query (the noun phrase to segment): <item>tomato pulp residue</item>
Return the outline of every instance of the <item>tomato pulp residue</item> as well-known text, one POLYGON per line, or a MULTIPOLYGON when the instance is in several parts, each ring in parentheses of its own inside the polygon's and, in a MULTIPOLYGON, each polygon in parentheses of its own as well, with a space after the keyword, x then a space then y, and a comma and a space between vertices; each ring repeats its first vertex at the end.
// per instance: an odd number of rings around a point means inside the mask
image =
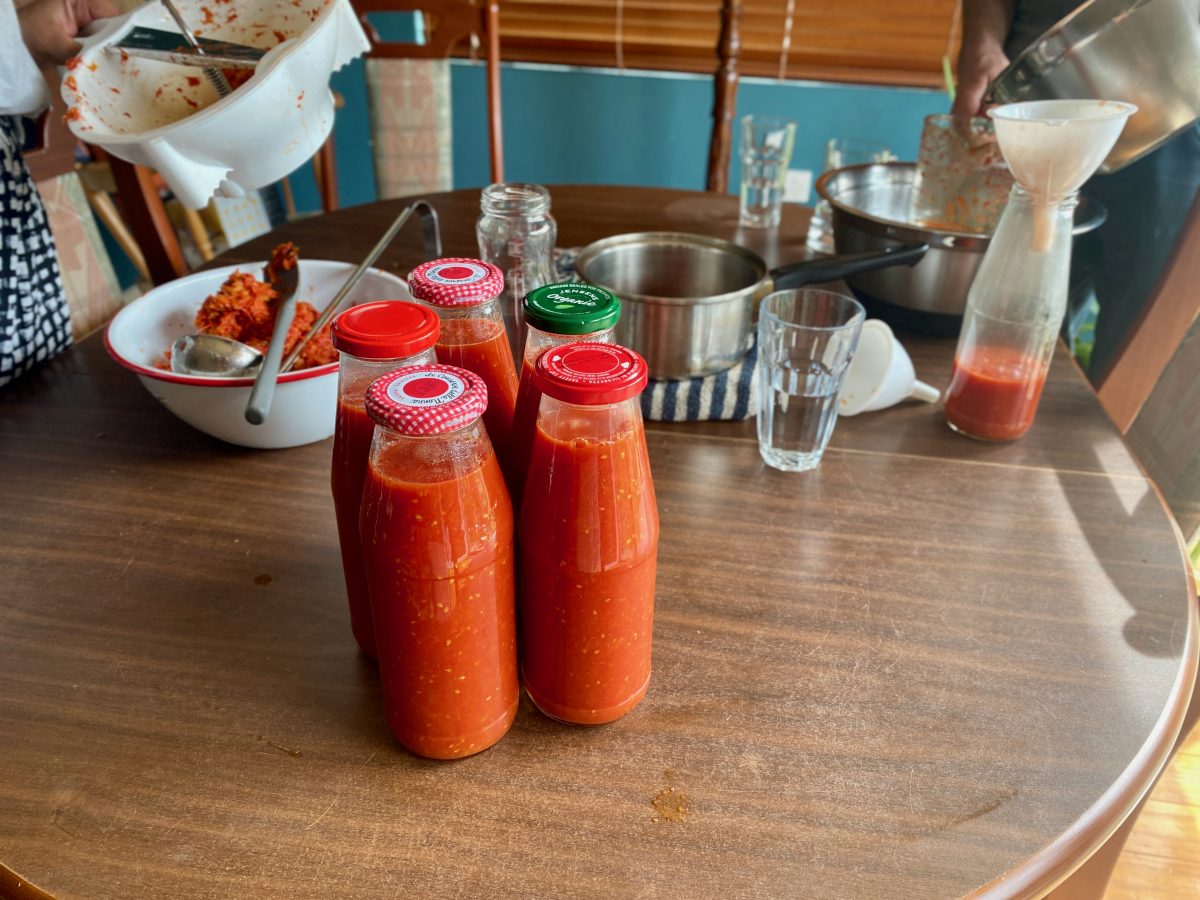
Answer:
MULTIPOLYGON (((278 295, 273 285, 278 273, 296 266, 298 255, 296 248, 289 242, 276 247, 264 273, 268 281, 260 281, 249 273, 236 271, 229 276, 217 292, 206 298, 195 318, 195 326, 199 332, 233 338, 265 353, 273 331, 278 307, 278 295)), ((334 362, 337 357, 327 326, 308 343, 298 358, 294 368, 303 369, 334 362)), ((288 332, 283 351, 284 355, 290 353, 300 339, 309 333, 317 316, 317 311, 311 304, 302 301, 297 303, 294 318, 288 332)), ((156 364, 158 368, 169 369, 169 352, 156 364)))

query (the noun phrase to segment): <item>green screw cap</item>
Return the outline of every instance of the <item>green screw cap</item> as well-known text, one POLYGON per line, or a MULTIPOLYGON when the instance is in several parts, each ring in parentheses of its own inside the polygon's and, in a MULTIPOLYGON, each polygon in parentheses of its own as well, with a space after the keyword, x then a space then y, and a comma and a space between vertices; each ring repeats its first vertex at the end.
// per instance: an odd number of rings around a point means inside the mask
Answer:
POLYGON ((585 335, 612 328, 620 318, 620 302, 617 297, 605 289, 586 283, 565 282, 542 286, 528 293, 524 300, 524 310, 527 323, 533 327, 550 334, 567 335, 585 335))

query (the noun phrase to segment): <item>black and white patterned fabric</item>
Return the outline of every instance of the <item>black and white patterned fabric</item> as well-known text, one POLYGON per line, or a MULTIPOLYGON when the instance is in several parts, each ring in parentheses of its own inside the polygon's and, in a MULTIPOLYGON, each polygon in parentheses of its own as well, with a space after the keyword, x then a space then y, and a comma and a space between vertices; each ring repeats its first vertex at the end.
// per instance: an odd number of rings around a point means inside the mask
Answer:
POLYGON ((68 307, 54 243, 39 195, 21 156, 24 134, 20 119, 0 115, 0 386, 5 384, 38 363, 48 359, 71 344, 71 335, 68 307))
MULTIPOLYGON (((698 421, 732 421, 746 419, 756 414, 759 386, 757 380, 757 348, 752 344, 745 357, 731 369, 707 376, 676 380, 650 379, 640 398, 642 415, 647 420, 675 422, 698 421)), ((555 267, 558 278, 563 281, 578 280, 575 263, 580 248, 555 249, 555 267)))

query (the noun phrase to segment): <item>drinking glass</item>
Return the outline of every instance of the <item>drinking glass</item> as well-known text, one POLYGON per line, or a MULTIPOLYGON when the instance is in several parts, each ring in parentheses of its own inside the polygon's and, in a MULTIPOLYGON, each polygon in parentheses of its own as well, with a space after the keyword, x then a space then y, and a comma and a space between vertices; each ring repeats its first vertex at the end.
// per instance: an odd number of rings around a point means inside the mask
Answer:
POLYGON ((785 182, 794 144, 796 125, 795 121, 773 116, 748 115, 742 118, 741 144, 742 172, 739 211, 739 223, 743 226, 755 228, 777 227, 780 221, 785 182))
MULTIPOLYGON (((855 138, 832 138, 826 142, 823 173, 848 166, 890 162, 897 158, 887 146, 877 142, 855 138)), ((817 198, 806 241, 809 250, 830 254, 835 252, 830 205, 825 200, 817 198)))
POLYGON ((774 292, 762 301, 758 325, 758 355, 759 403, 757 427, 760 455, 769 466, 786 471, 805 471, 817 467, 836 423, 838 393, 854 354, 866 313, 856 299, 831 291, 807 288, 774 292))

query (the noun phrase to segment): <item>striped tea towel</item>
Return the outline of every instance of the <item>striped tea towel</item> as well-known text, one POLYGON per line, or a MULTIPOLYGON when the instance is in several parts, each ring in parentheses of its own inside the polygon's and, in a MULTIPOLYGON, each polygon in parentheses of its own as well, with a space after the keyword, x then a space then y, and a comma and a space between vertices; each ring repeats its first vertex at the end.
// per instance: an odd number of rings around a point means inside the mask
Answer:
MULTIPOLYGON (((731 369, 708 376, 676 380, 650 380, 640 399, 643 418, 656 421, 727 421, 742 420, 753 416, 757 409, 757 347, 753 344, 744 359, 731 369)), ((574 264, 580 248, 565 248, 555 250, 555 263, 558 276, 564 281, 578 280, 574 264)))

